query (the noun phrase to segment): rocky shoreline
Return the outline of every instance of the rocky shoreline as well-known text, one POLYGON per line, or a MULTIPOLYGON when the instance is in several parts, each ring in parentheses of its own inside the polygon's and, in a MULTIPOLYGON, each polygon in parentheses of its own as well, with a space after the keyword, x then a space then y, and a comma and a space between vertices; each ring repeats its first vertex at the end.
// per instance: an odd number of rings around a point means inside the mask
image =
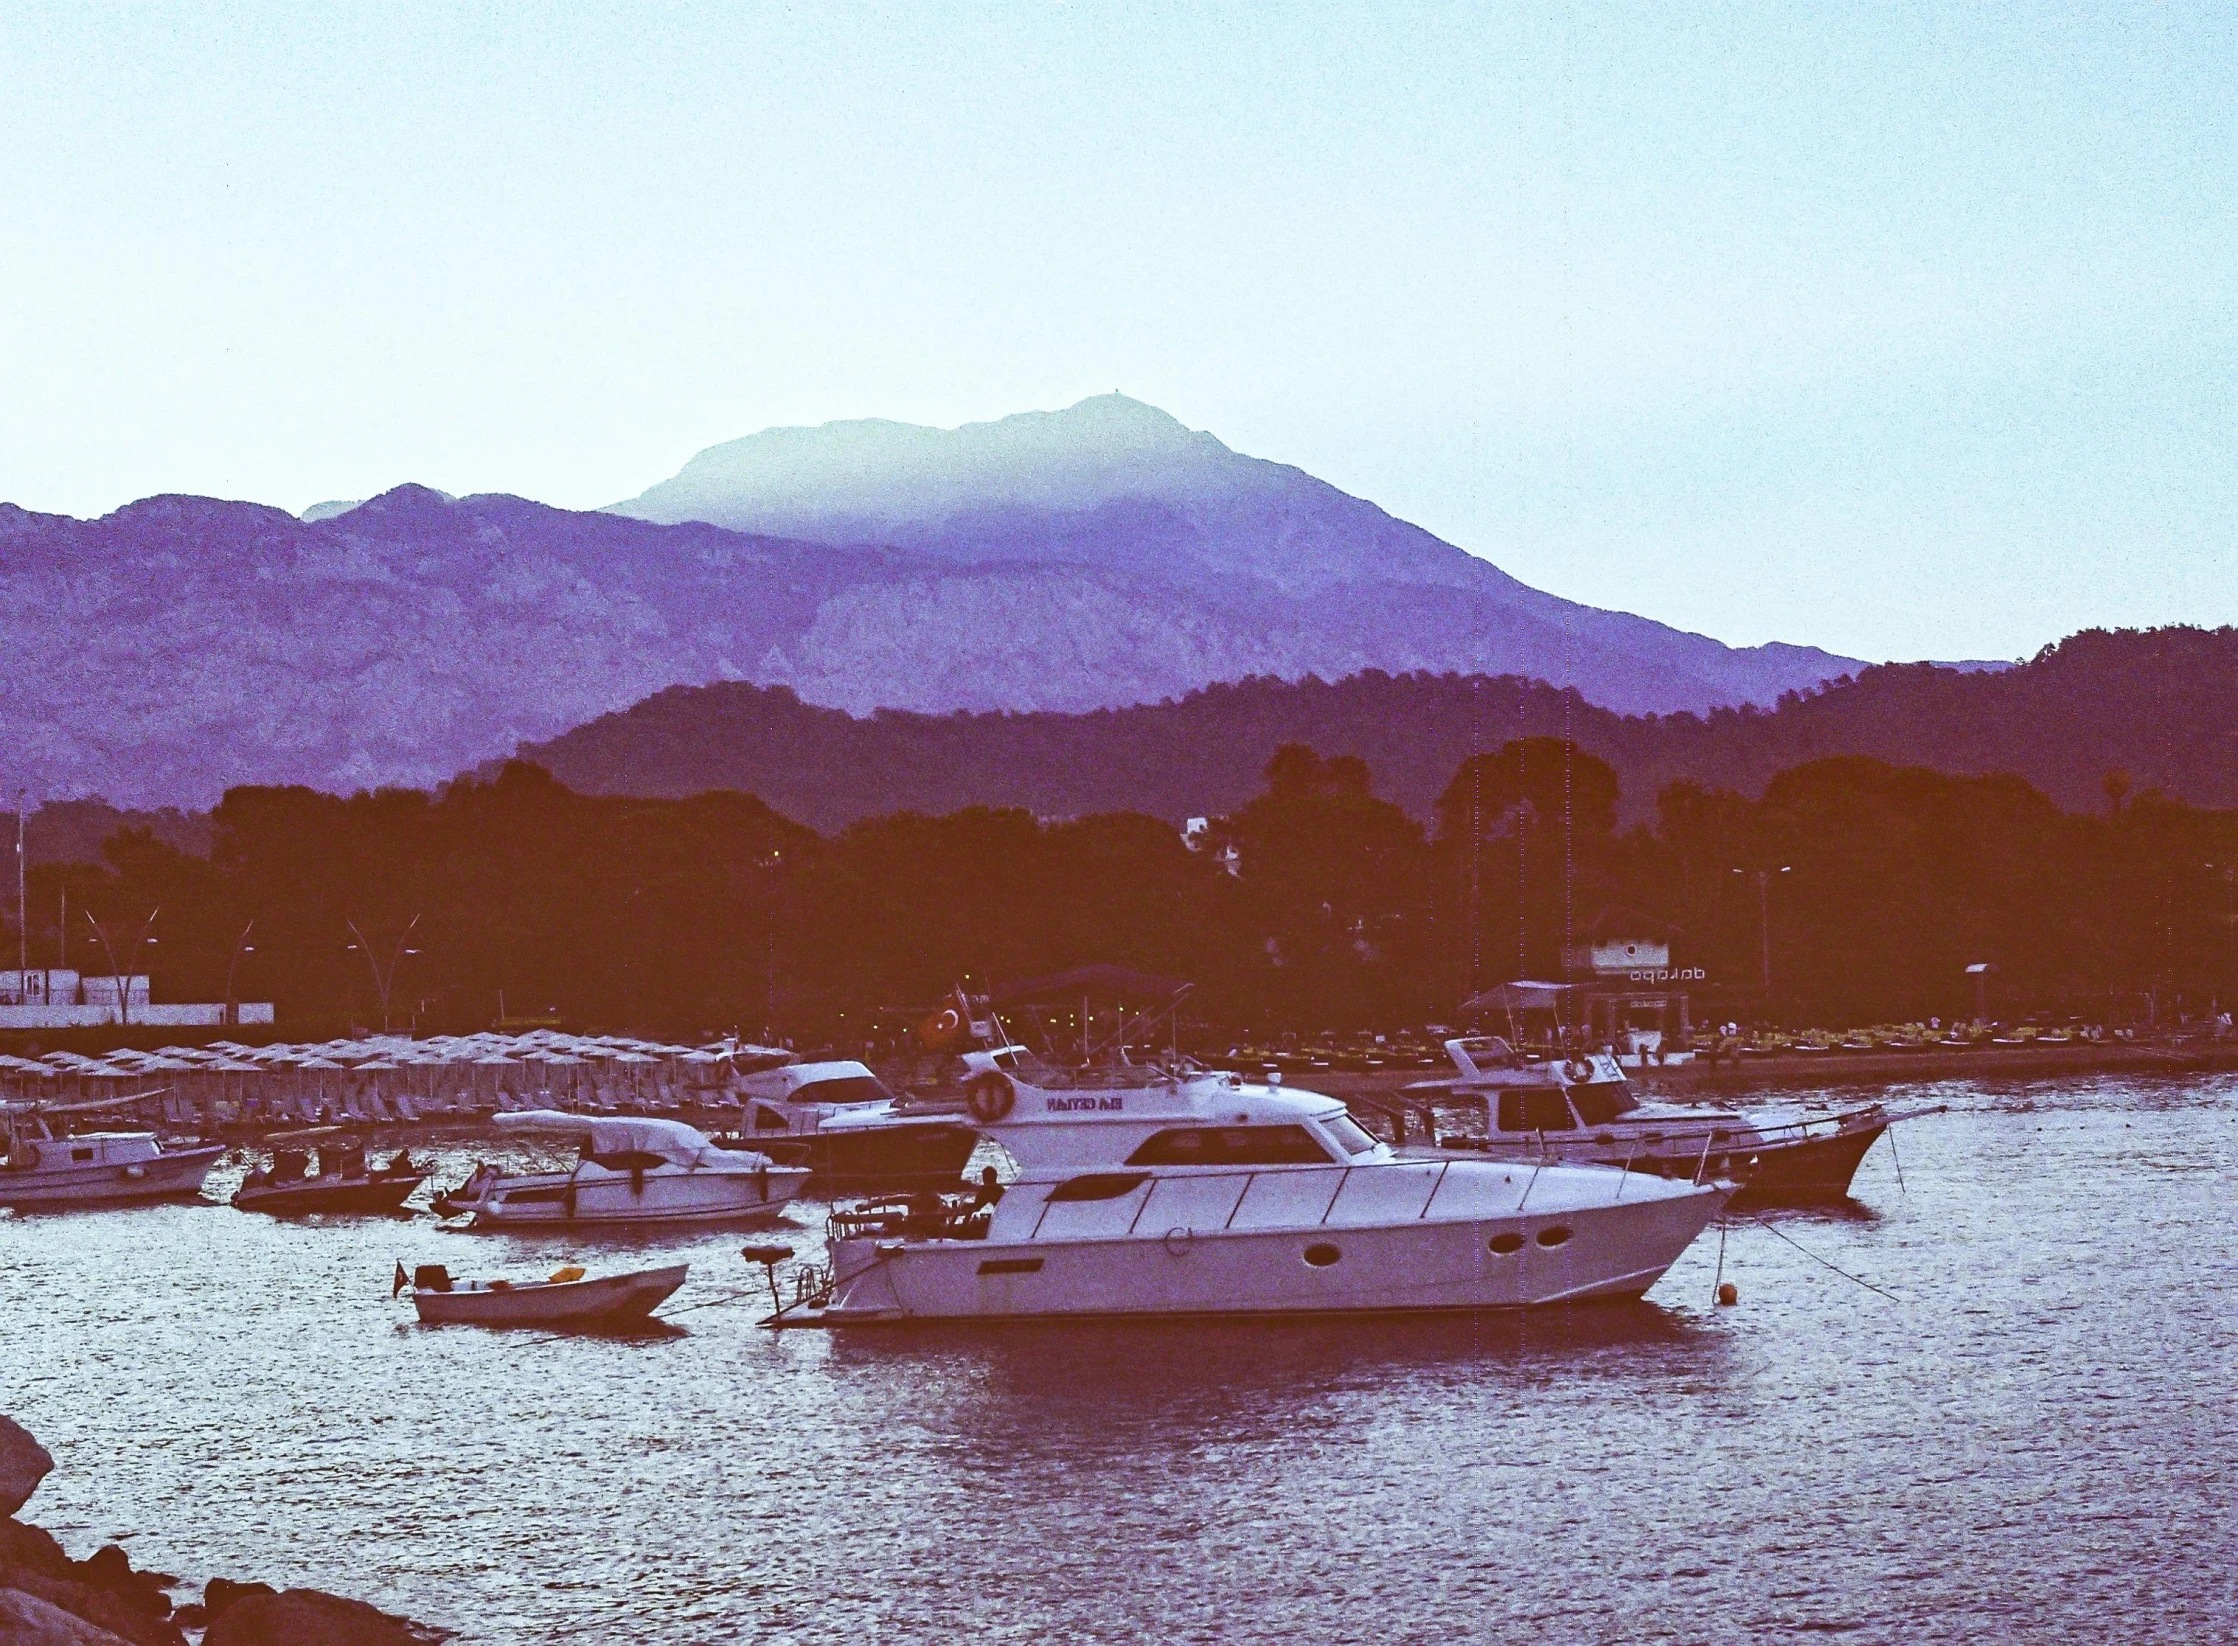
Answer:
POLYGON ((175 1575, 135 1569, 123 1548, 108 1543, 83 1560, 72 1559, 49 1532, 16 1517, 54 1466, 52 1456, 20 1424, 0 1415, 0 1646, 235 1646, 433 1646, 449 1637, 446 1631, 381 1612, 368 1604, 310 1589, 276 1589, 269 1583, 212 1577, 204 1582, 200 1601, 175 1602, 171 1593, 184 1585, 175 1575))

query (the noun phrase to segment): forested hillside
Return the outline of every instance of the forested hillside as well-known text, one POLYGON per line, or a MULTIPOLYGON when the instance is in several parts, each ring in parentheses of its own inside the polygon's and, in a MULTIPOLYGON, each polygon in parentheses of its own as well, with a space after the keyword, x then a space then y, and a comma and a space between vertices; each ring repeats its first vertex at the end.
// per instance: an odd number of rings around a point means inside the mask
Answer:
POLYGON ((1017 806, 1047 817, 1130 809, 1169 819, 1223 812, 1247 801, 1274 749, 1288 742, 1365 759, 1381 792, 1420 818, 1463 759, 1521 736, 1566 736, 1616 769, 1626 817, 1646 817, 1663 785, 1682 779, 1755 796, 1779 770, 1835 755, 1861 755, 1949 772, 2018 775, 2068 811, 2106 807, 2108 778, 2121 793, 2155 790, 2204 806, 2238 806, 2238 628, 2079 633, 2011 671, 1977 672, 1923 664, 1880 666, 1811 694, 1791 694, 1774 709, 1625 717, 1542 683, 1507 677, 1361 674, 1333 684, 1259 679, 1208 688, 1167 703, 1083 714, 850 715, 805 704, 788 691, 733 684, 673 689, 522 752, 583 792, 678 796, 721 787, 756 794, 788 816, 824 830, 892 811, 946 812, 968 805, 1017 806))

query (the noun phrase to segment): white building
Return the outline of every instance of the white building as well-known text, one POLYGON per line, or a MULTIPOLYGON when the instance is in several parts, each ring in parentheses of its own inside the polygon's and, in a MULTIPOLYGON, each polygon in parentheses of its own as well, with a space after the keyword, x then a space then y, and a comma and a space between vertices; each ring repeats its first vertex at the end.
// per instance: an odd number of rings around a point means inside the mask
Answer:
MULTIPOLYGON (((226 1026, 230 1020, 224 1003, 157 1003, 152 1001, 147 975, 83 974, 70 968, 36 968, 0 971, 0 1030, 54 1029, 130 1025, 174 1027, 226 1026)), ((244 1002, 235 1004, 230 1023, 242 1025, 270 1025, 274 1020, 274 1008, 270 1002, 244 1002)))

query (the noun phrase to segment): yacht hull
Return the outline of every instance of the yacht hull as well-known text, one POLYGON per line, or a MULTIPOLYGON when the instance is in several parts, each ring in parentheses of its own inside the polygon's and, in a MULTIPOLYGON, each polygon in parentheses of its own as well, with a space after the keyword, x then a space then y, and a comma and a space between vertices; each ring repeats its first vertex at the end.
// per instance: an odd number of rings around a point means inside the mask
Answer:
POLYGON ((809 1175, 804 1168, 776 1166, 761 1171, 644 1173, 636 1180, 625 1174, 573 1180, 565 1173, 499 1179, 473 1199, 445 1196, 436 1207, 443 1215, 471 1214, 475 1227, 507 1229, 714 1222, 747 1223, 776 1220, 805 1185, 809 1175))
POLYGON ((206 1176, 226 1150, 221 1144, 167 1151, 151 1159, 83 1167, 35 1168, 25 1171, 0 1168, 0 1207, 28 1210, 72 1209, 191 1198, 200 1194, 206 1176))
POLYGON ((752 1145, 781 1163, 808 1168, 821 1191, 836 1196, 865 1195, 919 1189, 953 1189, 958 1182, 978 1140, 973 1129, 948 1122, 824 1130, 797 1136, 755 1137, 752 1145))
POLYGON ((237 1208, 282 1217, 327 1214, 392 1215, 401 1212, 405 1200, 427 1178, 424 1172, 346 1180, 310 1181, 287 1185, 245 1186, 235 1194, 232 1204, 237 1208))
POLYGON ((1735 1201, 1740 1206, 1805 1204, 1846 1199, 1863 1158, 1889 1126, 1886 1122, 1760 1152, 1755 1169, 1744 1178, 1735 1201))
POLYGON ((1463 1157, 1505 1159, 1521 1163, 1544 1160, 1605 1166, 1672 1179, 1690 1180, 1703 1171, 1739 1182, 1733 1203, 1738 1209, 1820 1203, 1845 1199, 1862 1160, 1892 1122, 1883 1117, 1869 1121, 1821 1125, 1810 1135, 1748 1144, 1718 1143, 1709 1151, 1687 1145, 1574 1143, 1549 1139, 1546 1146, 1457 1150, 1450 1145, 1427 1151, 1409 1151, 1409 1158, 1463 1157))
POLYGON ((827 1304, 798 1323, 863 1324, 917 1320, 1312 1314, 1519 1308, 1590 1299, 1636 1299, 1649 1289, 1705 1227, 1727 1195, 1712 1187, 1696 1193, 1514 1217, 1350 1227, 1313 1226, 1249 1231, 1175 1229, 1161 1237, 1003 1242, 844 1240, 834 1246, 834 1281, 827 1304), (1495 1249, 1519 1234, 1522 1242, 1513 1252, 1495 1249))

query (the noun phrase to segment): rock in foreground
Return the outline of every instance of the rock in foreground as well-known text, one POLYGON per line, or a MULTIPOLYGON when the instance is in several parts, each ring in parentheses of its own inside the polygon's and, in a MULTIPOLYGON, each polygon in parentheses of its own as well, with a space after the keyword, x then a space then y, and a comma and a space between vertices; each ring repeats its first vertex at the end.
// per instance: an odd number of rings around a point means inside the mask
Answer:
POLYGON ((53 1458, 29 1433, 11 1419, 0 1415, 0 1517, 11 1517, 20 1510, 53 1467, 53 1458))
POLYGON ((428 1646, 444 1637, 363 1603, 305 1588, 276 1593, 250 1593, 235 1599, 211 1616, 203 1646, 428 1646))
POLYGON ((12 1588, 0 1588, 0 1646, 129 1646, 120 1637, 40 1598, 12 1588))

